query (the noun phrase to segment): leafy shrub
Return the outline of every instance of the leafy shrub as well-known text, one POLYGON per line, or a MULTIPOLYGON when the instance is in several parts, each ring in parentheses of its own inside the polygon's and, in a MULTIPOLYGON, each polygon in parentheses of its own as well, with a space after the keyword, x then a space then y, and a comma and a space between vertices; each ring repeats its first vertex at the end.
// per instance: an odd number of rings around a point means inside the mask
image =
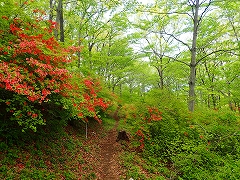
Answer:
POLYGON ((198 111, 194 113, 181 114, 180 112, 175 113, 171 111, 163 111, 163 120, 151 125, 150 130, 151 140, 147 142, 144 157, 151 156, 158 160, 165 163, 167 167, 170 162, 180 178, 187 179, 231 179, 238 178, 239 162, 239 129, 237 125, 239 121, 239 117, 235 113, 229 112, 218 112, 211 110, 198 111))
MULTIPOLYGON (((53 119, 59 124, 65 125, 68 120, 72 118, 80 120, 87 121, 89 117, 101 122, 100 113, 106 110, 109 105, 109 101, 101 97, 102 88, 97 78, 83 77, 76 73, 72 75, 67 69, 67 65, 75 58, 74 53, 80 51, 81 47, 63 46, 53 37, 52 33, 56 26, 56 22, 41 20, 41 18, 34 19, 26 18, 22 12, 20 17, 14 17, 5 11, 1 11, 0 16, 0 59, 0 107, 1 105, 0 117, 3 122, 0 131, 2 135, 10 129, 17 129, 20 125, 23 131, 29 129, 36 131, 37 125, 51 124, 53 119)), ((2 8, 11 6, 20 11, 10 2, 2 4, 2 8)), ((33 10, 33 13, 42 14, 39 10, 33 10)))

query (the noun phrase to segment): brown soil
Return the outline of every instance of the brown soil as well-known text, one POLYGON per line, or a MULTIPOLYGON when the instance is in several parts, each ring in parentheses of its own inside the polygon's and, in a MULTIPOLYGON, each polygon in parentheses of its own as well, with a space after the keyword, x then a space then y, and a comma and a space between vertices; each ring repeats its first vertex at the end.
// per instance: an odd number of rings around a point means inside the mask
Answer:
POLYGON ((100 128, 97 132, 97 133, 91 130, 89 130, 89 135, 90 133, 89 139, 85 142, 91 147, 91 152, 92 154, 90 159, 89 154, 88 152, 87 159, 87 164, 92 166, 94 170, 95 175, 97 180, 117 180, 124 179, 124 171, 122 167, 121 166, 120 159, 119 157, 122 151, 122 148, 120 143, 116 142, 117 134, 118 120, 117 114, 118 110, 117 109, 113 116, 114 119, 116 120, 115 125, 112 129, 106 132, 103 128, 100 128))
POLYGON ((100 162, 101 166, 98 179, 109 180, 119 180, 123 173, 121 169, 120 161, 119 159, 119 155, 121 151, 121 146, 120 144, 116 142, 117 132, 116 128, 117 126, 117 121, 116 124, 114 128, 108 132, 107 131, 107 136, 105 137, 101 140, 99 145, 100 149, 100 162))

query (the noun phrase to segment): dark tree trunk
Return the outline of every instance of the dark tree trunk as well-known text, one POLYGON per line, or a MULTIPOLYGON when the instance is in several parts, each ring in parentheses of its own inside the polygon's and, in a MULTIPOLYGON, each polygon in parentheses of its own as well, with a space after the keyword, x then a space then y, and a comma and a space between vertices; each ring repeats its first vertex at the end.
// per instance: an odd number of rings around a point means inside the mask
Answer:
POLYGON ((64 24, 63 13, 63 9, 62 0, 59 0, 58 3, 58 7, 57 12, 59 15, 58 14, 59 19, 60 33, 60 42, 64 42, 64 24))
POLYGON ((50 7, 49 20, 52 21, 53 21, 53 0, 50 0, 50 5, 49 3, 50 7))

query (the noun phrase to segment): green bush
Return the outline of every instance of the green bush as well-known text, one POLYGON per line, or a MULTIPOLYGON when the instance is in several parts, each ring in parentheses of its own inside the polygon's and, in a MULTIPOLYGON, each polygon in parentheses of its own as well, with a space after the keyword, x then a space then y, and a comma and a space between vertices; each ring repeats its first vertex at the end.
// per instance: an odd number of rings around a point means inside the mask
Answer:
MULTIPOLYGON (((149 128, 150 140, 146 141, 145 151, 144 151, 143 155, 146 160, 156 165, 162 163, 172 171, 175 171, 176 178, 183 179, 239 179, 239 170, 240 144, 239 117, 235 112, 225 111, 217 111, 206 109, 198 109, 193 113, 189 113, 173 95, 171 98, 165 99, 161 102, 161 101, 152 100, 152 103, 156 103, 162 112, 162 120, 152 124, 149 128)), ((167 177, 170 172, 162 172, 167 177)), ((160 92, 155 91, 153 94, 157 96, 160 92)))

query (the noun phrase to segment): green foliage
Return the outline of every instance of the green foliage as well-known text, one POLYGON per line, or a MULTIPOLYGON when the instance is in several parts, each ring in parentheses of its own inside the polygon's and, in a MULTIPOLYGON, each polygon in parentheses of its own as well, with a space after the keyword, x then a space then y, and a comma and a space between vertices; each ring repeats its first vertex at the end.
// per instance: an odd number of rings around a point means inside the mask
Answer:
MULTIPOLYGON (((59 128, 54 130, 49 126, 45 126, 39 127, 38 131, 29 135, 29 133, 19 133, 19 137, 10 143, 9 141, 2 141, 0 144, 0 152, 1 150, 0 159, 1 163, 0 172, 0 179, 59 179, 63 178, 68 179, 78 179, 80 176, 85 177, 91 177, 91 179, 95 179, 96 177, 92 170, 89 169, 88 164, 85 163, 85 157, 84 153, 87 148, 89 154, 91 149, 87 145, 83 145, 84 141, 84 136, 78 134, 76 130, 72 129, 71 126, 60 131, 61 124, 59 128), (85 174, 84 175, 82 171, 78 171, 79 166, 87 168, 84 170, 85 174)), ((85 127, 78 127, 83 130, 85 127)))
MULTIPOLYGON (((74 174, 79 165, 85 164, 83 157, 78 150, 82 149, 86 153, 90 153, 92 149, 85 145, 80 141, 66 135, 65 126, 78 129, 76 136, 82 135, 86 123, 91 126, 92 120, 102 121, 106 129, 113 127, 114 121, 109 118, 115 111, 119 103, 123 105, 118 113, 121 119, 119 128, 128 130, 133 136, 131 148, 144 153, 140 154, 134 153, 123 154, 124 166, 128 169, 127 178, 143 179, 239 179, 240 165, 240 151, 239 112, 230 112, 225 109, 230 102, 232 110, 239 108, 239 27, 239 15, 235 13, 239 8, 239 1, 214 2, 214 8, 210 8, 213 4, 201 3, 200 13, 203 13, 198 32, 197 47, 197 63, 190 65, 197 66, 196 99, 197 103, 220 110, 214 111, 203 108, 196 108, 196 112, 192 113, 187 112, 185 92, 188 81, 186 75, 189 65, 190 52, 180 45, 187 45, 190 50, 191 39, 180 39, 192 31, 192 20, 183 15, 195 6, 193 1, 186 5, 179 4, 178 1, 157 1, 147 6, 141 4, 137 10, 133 9, 134 1, 125 3, 126 7, 114 0, 109 2, 98 2, 94 0, 72 1, 64 4, 63 10, 65 21, 66 41, 64 45, 56 41, 53 36, 57 26, 54 22, 45 21, 47 16, 46 12, 42 10, 48 8, 48 3, 37 1, 27 1, 1 0, 0 5, 0 137, 0 157, 1 163, 0 172, 4 179, 77 179, 79 175, 74 174), (128 27, 130 27, 128 9, 137 14, 133 27, 141 29, 140 32, 125 36, 128 27), (131 45, 140 42, 143 53, 137 55, 131 45), (168 90, 154 90, 160 80, 168 90), (137 60, 145 56, 149 57, 142 64, 137 60), (120 93, 121 101, 109 91, 120 93), (78 44, 82 49, 70 46, 68 44, 78 44), (147 40, 148 45, 142 44, 142 39, 147 40), (145 170, 148 172, 149 177, 141 172, 145 170), (121 11, 115 11, 120 4, 121 11), (146 15, 147 11, 157 12, 146 15), (102 76, 103 81, 99 80, 98 75, 102 76), (173 32, 164 32, 172 28, 173 32), (148 64, 156 68, 155 72, 148 64), (140 155, 145 159, 139 159, 140 155), (164 11, 166 16, 162 17, 164 11)), ((92 167, 84 167, 90 173, 82 175, 83 179, 96 179, 96 174, 92 171, 92 167)), ((56 16, 55 11, 51 15, 56 16)))
MULTIPOLYGON (((74 79, 66 68, 66 64, 75 59, 75 53, 80 51, 80 49, 69 45, 65 46, 61 44, 53 37, 52 32, 56 30, 56 23, 51 21, 46 21, 42 16, 46 13, 39 9, 31 10, 34 15, 32 19, 24 12, 14 17, 5 12, 1 12, 0 22, 3 22, 2 29, 0 29, 1 42, 0 47, 0 100, 1 112, 0 117, 3 122, 0 133, 6 132, 10 129, 17 128, 17 123, 23 130, 29 129, 36 131, 38 125, 52 124, 51 119, 58 119, 58 124, 66 125, 67 121, 72 118, 87 121, 92 118, 101 123, 100 113, 106 110, 109 103, 98 94, 102 89, 99 81, 95 78, 79 76, 79 72, 74 74, 74 79)), ((11 0, 9 3, 1 3, 2 8, 15 5, 11 0)), ((29 2, 23 2, 22 7, 26 6, 29 2)), ((22 8, 17 6, 19 12, 22 8)))
MULTIPOLYGON (((62 99, 64 97, 69 86, 70 75, 65 68, 65 64, 69 61, 67 56, 71 54, 70 49, 62 46, 52 37, 51 33, 55 26, 53 22, 44 21, 36 17, 32 19, 24 12, 21 11, 21 7, 11 1, 7 3, 1 3, 1 6, 8 8, 14 5, 16 16, 9 15, 6 11, 1 11, 0 20, 4 25, 0 31, 1 40, 0 49, 0 69, 1 73, 0 80, 0 100, 1 112, 0 116, 3 123, 1 123, 1 133, 17 128, 17 124, 22 127, 22 131, 29 129, 36 131, 37 126, 46 124, 46 120, 51 119, 52 116, 48 117, 50 113, 53 117, 63 106, 62 99)), ((23 7, 29 3, 27 2, 22 5, 23 7)), ((63 112, 60 118, 64 119, 63 112)))
MULTIPOLYGON (((152 175, 158 173, 167 179, 239 179, 239 164, 240 150, 239 152, 240 143, 239 134, 240 136, 239 125, 240 121, 238 113, 227 110, 211 110, 207 108, 197 107, 195 113, 190 113, 184 103, 180 98, 165 90, 153 90, 148 93, 138 102, 126 105, 121 109, 122 117, 120 124, 133 133, 134 133, 140 128, 144 134, 144 146, 143 153, 139 155, 135 153, 128 157, 129 161, 125 159, 127 170, 132 166, 132 175, 139 179, 139 170, 135 164, 141 164, 143 169, 152 175), (145 108, 149 105, 157 107, 160 112, 162 120, 146 124, 144 122, 138 114, 144 114, 143 117, 150 117, 145 108), (143 160, 131 164, 126 162, 135 161, 137 157, 143 160), (142 163, 138 162, 145 161, 142 163)), ((139 145, 138 138, 132 143, 133 148, 139 145)), ((154 175, 154 179, 158 178, 154 175)))
POLYGON ((144 153, 144 157, 151 156, 166 164, 172 164, 177 175, 176 177, 180 177, 184 179, 231 179, 239 178, 238 173, 233 173, 239 171, 239 144, 239 130, 237 127, 239 123, 239 118, 234 112, 219 112, 201 109, 193 114, 188 113, 188 117, 184 114, 176 114, 170 111, 163 111, 163 120, 152 125, 150 129, 151 139, 146 145, 146 150, 144 153))
POLYGON ((123 165, 127 170, 127 175, 126 173, 127 179, 131 178, 136 179, 146 179, 145 175, 141 173, 141 170, 139 166, 136 164, 140 163, 136 160, 135 155, 134 153, 126 152, 126 153, 122 155, 121 159, 124 161, 123 165))

